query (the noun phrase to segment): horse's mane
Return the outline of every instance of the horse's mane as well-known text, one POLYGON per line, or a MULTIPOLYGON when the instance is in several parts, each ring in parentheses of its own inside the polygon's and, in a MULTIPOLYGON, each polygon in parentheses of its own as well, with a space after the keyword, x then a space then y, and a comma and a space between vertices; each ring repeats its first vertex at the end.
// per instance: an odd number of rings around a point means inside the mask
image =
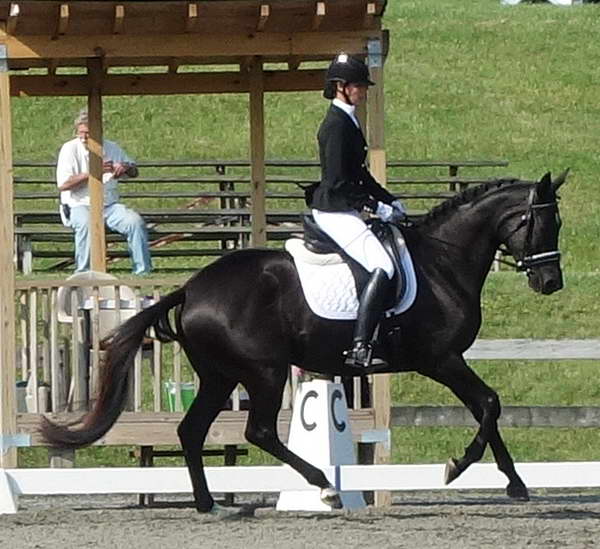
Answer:
POLYGON ((419 226, 426 225, 433 221, 438 221, 442 218, 453 212, 460 206, 471 202, 484 196, 489 192, 517 183, 529 184, 530 183, 513 177, 505 177, 501 178, 496 178, 474 187, 469 187, 463 191, 448 199, 433 208, 415 223, 419 226))

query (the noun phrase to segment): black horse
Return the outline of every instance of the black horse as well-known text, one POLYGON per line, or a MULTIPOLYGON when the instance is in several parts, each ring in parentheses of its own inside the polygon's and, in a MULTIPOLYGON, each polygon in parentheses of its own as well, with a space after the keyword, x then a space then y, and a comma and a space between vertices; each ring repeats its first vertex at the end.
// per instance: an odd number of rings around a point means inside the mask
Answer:
MULTIPOLYGON (((177 429, 193 486, 196 509, 202 512, 221 512, 207 489, 201 452, 208 431, 235 386, 240 382, 248 392, 250 403, 246 439, 294 468, 311 484, 320 487, 322 499, 333 506, 339 505, 340 498, 321 471, 290 452, 277 436, 276 422, 290 363, 322 374, 349 375, 343 364, 342 351, 350 346, 353 326, 351 321, 326 320, 314 315, 305 301, 292 257, 286 252, 268 249, 245 249, 226 255, 193 276, 186 284, 124 323, 112 336, 100 374, 99 393, 92 408, 77 427, 60 426, 44 418, 41 429, 46 441, 53 446, 76 448, 93 443, 110 429, 123 409, 128 389, 128 377, 137 351, 148 328, 154 326, 161 339, 180 342, 201 381, 198 395, 177 429), (169 310, 175 309, 175 330, 169 321, 169 310)), ((449 459, 445 482, 450 482, 482 457, 486 445, 490 444, 499 469, 508 477, 507 494, 514 499, 528 500, 528 492, 498 431, 497 421, 501 410, 498 396, 469 368, 462 356, 475 339, 481 323, 480 294, 498 247, 503 244, 529 278, 530 288, 546 295, 563 288, 558 248, 560 223, 556 191, 566 178, 567 171, 553 182, 548 172, 538 183, 502 178, 467 190, 438 206, 418 222, 403 231, 417 271, 418 291, 413 307, 393 321, 402 340, 390 343, 394 354, 387 372, 416 371, 445 385, 470 409, 480 428, 460 459, 449 459)))

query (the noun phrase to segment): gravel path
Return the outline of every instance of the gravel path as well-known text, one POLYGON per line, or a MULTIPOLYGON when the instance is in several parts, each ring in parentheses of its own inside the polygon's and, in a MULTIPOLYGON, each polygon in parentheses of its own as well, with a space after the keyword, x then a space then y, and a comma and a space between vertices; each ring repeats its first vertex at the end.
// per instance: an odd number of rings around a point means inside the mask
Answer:
POLYGON ((395 494, 393 506, 383 509, 368 508, 357 512, 306 513, 274 511, 275 498, 246 500, 251 510, 248 516, 237 520, 219 521, 198 514, 184 502, 185 495, 177 501, 161 499, 153 508, 139 507, 135 496, 118 496, 21 498, 19 514, 0 516, 0 547, 8 549, 76 549, 80 548, 143 549, 231 548, 235 549, 306 548, 445 548, 471 549, 493 548, 600 548, 600 491, 555 491, 533 491, 531 502, 511 504, 501 492, 422 492, 395 494))

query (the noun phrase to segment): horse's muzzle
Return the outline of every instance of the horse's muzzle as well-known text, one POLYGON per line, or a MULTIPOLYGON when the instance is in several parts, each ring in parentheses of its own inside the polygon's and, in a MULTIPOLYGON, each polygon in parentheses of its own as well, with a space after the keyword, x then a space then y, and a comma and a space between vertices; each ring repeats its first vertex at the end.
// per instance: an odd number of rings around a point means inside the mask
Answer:
POLYGON ((563 288, 563 280, 561 268, 557 266, 555 267, 541 267, 536 269, 532 269, 527 272, 528 275, 529 285, 535 292, 545 295, 549 295, 563 288))

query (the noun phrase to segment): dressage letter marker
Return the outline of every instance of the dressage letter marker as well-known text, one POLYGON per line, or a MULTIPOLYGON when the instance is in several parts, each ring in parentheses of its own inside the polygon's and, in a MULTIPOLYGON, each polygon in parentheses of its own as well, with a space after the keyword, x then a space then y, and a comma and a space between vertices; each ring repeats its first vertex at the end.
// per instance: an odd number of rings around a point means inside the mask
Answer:
MULTIPOLYGON (((340 482, 339 465, 352 465, 356 463, 343 385, 324 380, 315 380, 299 384, 295 399, 288 443, 288 448, 305 460, 317 467, 335 466, 335 479, 329 479, 340 494, 345 509, 358 509, 366 506, 361 492, 352 491, 340 492, 340 482)), ((331 507, 321 501, 319 488, 312 487, 306 491, 288 490, 281 492, 277 505, 278 510, 330 511, 331 507)))

